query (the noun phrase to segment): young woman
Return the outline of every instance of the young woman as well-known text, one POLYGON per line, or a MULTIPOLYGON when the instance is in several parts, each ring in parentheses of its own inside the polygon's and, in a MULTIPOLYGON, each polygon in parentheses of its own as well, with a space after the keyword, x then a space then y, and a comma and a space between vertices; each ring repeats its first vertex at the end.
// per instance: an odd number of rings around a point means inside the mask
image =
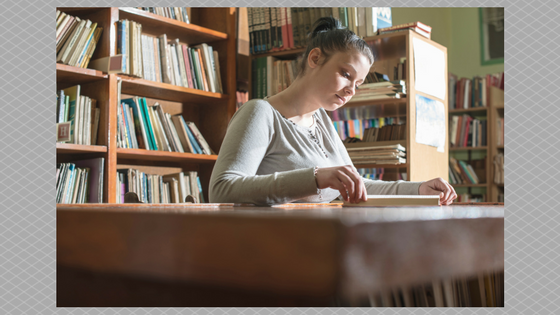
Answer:
POLYGON ((440 178, 424 182, 407 182, 403 181, 389 182, 364 179, 357 172, 326 111, 336 110, 349 101, 368 73, 373 63, 373 55, 365 41, 340 25, 335 18, 321 18, 315 23, 297 78, 288 88, 274 96, 252 100, 243 105, 231 119, 210 180, 209 198, 212 203, 253 203, 259 205, 268 205, 292 202, 330 202, 341 195, 345 200, 355 203, 366 200, 368 194, 439 194, 441 205, 450 204, 456 197, 455 191, 447 182, 440 178))

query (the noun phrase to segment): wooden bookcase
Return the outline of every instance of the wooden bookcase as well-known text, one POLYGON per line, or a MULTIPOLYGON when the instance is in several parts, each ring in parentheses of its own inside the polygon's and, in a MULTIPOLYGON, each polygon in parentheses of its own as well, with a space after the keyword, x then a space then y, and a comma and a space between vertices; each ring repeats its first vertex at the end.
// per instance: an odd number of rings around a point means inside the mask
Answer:
POLYGON ((133 96, 145 97, 150 105, 155 101, 160 103, 165 111, 171 114, 182 114, 185 119, 195 123, 213 150, 218 153, 226 131, 227 125, 235 111, 236 67, 236 8, 192 8, 189 24, 133 8, 108 8, 56 8, 59 10, 84 19, 89 19, 103 27, 103 32, 92 59, 116 55, 116 22, 122 19, 133 20, 142 24, 142 33, 151 35, 167 34, 168 40, 178 38, 180 43, 192 45, 208 42, 219 55, 220 73, 224 90, 223 94, 215 93, 150 81, 121 74, 106 74, 96 70, 79 68, 60 64, 56 65, 57 90, 79 84, 83 94, 96 99, 101 110, 97 145, 56 144, 57 163, 100 157, 105 157, 104 190, 104 203, 117 203, 117 169, 133 167, 148 173, 162 175, 179 171, 197 171, 200 177, 205 200, 208 200, 208 191, 210 176, 217 155, 203 155, 197 154, 117 148, 116 137, 117 128, 118 82, 121 81, 121 99, 133 96))
POLYGON ((450 156, 460 156, 458 159, 469 161, 485 158, 485 164, 484 173, 477 173, 481 183, 477 184, 452 184, 457 189, 459 189, 458 194, 466 190, 470 195, 472 191, 477 191, 473 194, 477 195, 483 191, 486 195, 486 201, 491 202, 498 202, 498 195, 504 191, 504 184, 494 184, 494 166, 493 161, 495 156, 499 153, 504 151, 504 146, 497 146, 497 138, 499 130, 497 130, 496 118, 503 117, 504 111, 504 91, 492 86, 488 86, 487 107, 482 107, 463 109, 453 109, 449 110, 449 116, 466 114, 487 119, 487 138, 486 140, 487 146, 471 147, 450 147, 450 156))
MULTIPOLYGON (((357 168, 383 168, 400 173, 407 173, 407 181, 420 181, 432 179, 438 177, 448 180, 449 143, 445 145, 444 152, 437 152, 437 148, 416 142, 416 95, 421 95, 442 102, 445 108, 445 118, 448 114, 448 92, 445 99, 440 99, 416 90, 414 83, 415 74, 414 65, 413 38, 418 38, 430 44, 443 52, 445 57, 445 82, 447 82, 447 48, 412 31, 404 31, 364 38, 372 48, 375 59, 373 67, 392 65, 395 66, 401 58, 406 58, 407 62, 406 75, 406 82, 407 94, 405 98, 380 100, 348 102, 344 107, 353 107, 372 106, 374 118, 383 117, 396 117, 398 123, 405 123, 407 127, 406 140, 392 141, 368 142, 347 144, 347 147, 374 146, 390 145, 399 143, 406 148, 407 156, 407 163, 398 165, 386 165, 376 164, 358 165, 357 168)), ((304 48, 254 55, 250 58, 256 58, 266 56, 273 56, 279 59, 294 59, 305 52, 304 48)), ((388 75, 393 81, 393 72, 391 67, 391 71, 381 70, 377 71, 388 75)), ((448 122, 446 121, 444 130, 448 131, 448 122)), ((251 82, 251 71, 249 71, 249 82, 251 82)), ((387 178, 387 180, 394 180, 397 178, 387 178)))

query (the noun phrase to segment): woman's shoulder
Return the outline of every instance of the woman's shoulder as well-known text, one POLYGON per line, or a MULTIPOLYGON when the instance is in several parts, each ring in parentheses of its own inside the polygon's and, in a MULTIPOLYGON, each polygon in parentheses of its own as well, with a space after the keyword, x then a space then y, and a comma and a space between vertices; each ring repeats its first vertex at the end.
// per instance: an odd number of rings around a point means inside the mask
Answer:
POLYGON ((240 107, 237 111, 232 118, 232 122, 235 119, 241 119, 245 121, 250 120, 255 120, 266 121, 274 118, 274 111, 272 107, 266 100, 260 99, 252 99, 247 102, 240 107))

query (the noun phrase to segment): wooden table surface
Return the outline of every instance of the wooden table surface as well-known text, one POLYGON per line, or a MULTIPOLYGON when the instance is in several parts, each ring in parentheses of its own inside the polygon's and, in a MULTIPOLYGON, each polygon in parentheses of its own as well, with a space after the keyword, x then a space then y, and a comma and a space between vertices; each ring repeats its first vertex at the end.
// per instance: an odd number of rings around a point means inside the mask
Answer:
POLYGON ((436 279, 474 275, 504 269, 504 205, 474 205, 346 208, 326 205, 265 207, 245 206, 147 205, 141 204, 119 205, 57 205, 57 306, 200 306, 297 305, 321 305, 334 297, 355 298, 387 288, 421 284, 436 279), (242 298, 232 300, 237 292, 245 297, 254 294, 271 297, 271 302, 254 303, 242 298))

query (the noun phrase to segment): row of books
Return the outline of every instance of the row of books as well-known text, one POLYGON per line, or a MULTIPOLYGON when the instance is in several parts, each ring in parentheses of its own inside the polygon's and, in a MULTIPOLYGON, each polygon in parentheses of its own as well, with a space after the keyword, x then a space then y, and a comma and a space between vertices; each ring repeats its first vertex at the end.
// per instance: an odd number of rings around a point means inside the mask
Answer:
POLYGON ((363 84, 359 86, 351 100, 352 102, 356 101, 373 100, 381 99, 394 98, 400 99, 406 95, 406 82, 403 80, 396 80, 392 81, 387 81, 363 84))
POLYGON ((266 57, 253 58, 251 67, 253 98, 263 98, 266 96, 272 96, 286 89, 294 81, 297 76, 298 70, 298 60, 280 60, 277 58, 270 56, 266 57))
POLYGON ((95 159, 82 160, 69 163, 62 163, 58 164, 56 172, 56 203, 66 204, 87 203, 103 203, 103 186, 104 158, 93 158, 95 159))
POLYGON ((504 90, 504 72, 499 72, 501 73, 489 74, 485 76, 476 76, 471 79, 467 78, 459 78, 450 72, 448 76, 449 92, 449 109, 464 109, 488 106, 488 87, 493 86, 504 90))
POLYGON ((379 117, 381 118, 369 119, 361 119, 339 120, 332 121, 334 126, 342 141, 344 141, 348 138, 356 138, 362 140, 364 137, 366 129, 374 127, 375 128, 381 128, 386 125, 396 124, 397 119, 393 117, 379 117))
POLYGON ((318 7, 314 8, 300 7, 290 8, 277 7, 273 8, 248 8, 248 19, 250 42, 250 50, 252 54, 264 53, 270 51, 286 50, 306 46, 307 42, 307 36, 312 30, 313 22, 322 17, 332 16, 340 21, 342 25, 362 37, 374 36, 379 28, 392 26, 391 7, 385 7, 381 8, 367 7, 318 7))
POLYGON ((204 201, 200 180, 196 171, 182 172, 164 175, 148 174, 137 169, 119 169, 117 172, 118 185, 117 186, 117 196, 120 196, 119 203, 125 203, 125 194, 129 192, 136 193, 140 202, 145 203, 184 203, 188 195, 193 196, 197 202, 203 203, 204 201))
POLYGON ((450 141, 452 147, 478 147, 487 145, 487 119, 477 119, 465 114, 463 115, 455 115, 451 117, 449 125, 450 141))
POLYGON ((193 122, 185 121, 182 115, 172 115, 164 112, 162 106, 157 102, 148 106, 146 98, 136 96, 131 98, 121 100, 117 115, 118 122, 117 127, 117 146, 120 148, 127 148, 153 150, 211 155, 214 154, 207 142, 193 122))
POLYGON ((496 129, 497 131, 496 136, 496 144, 499 146, 503 146, 504 144, 504 117, 500 117, 496 119, 496 129))
POLYGON ((397 172, 386 172, 385 168, 357 168, 358 173, 364 178, 368 179, 377 180, 386 180, 390 181, 401 180, 407 180, 407 173, 397 172))
POLYGON ((476 276, 440 280, 436 280, 426 284, 407 287, 396 288, 371 294, 368 299, 364 304, 368 306, 381 307, 504 307, 504 276, 503 272, 491 272, 489 273, 482 273, 476 276))
POLYGON ((494 183, 497 184, 504 184, 504 154, 501 152, 494 156, 494 162, 493 160, 494 168, 494 183))
POLYGON ((190 13, 190 8, 184 7, 138 7, 136 8, 154 14, 186 23, 190 23, 189 17, 190 13))
POLYGON ((364 132, 364 136, 362 141, 367 142, 385 141, 402 140, 406 140, 406 125, 404 124, 396 125, 395 123, 391 125, 384 125, 382 128, 376 127, 367 128, 364 132))
POLYGON ((432 27, 423 23, 419 21, 414 22, 405 23, 378 29, 378 35, 406 31, 411 30, 429 39, 431 38, 431 33, 432 27))
POLYGON ((99 125, 100 114, 100 110, 97 106, 97 101, 87 96, 81 94, 81 86, 78 85, 57 91, 57 123, 61 123, 70 122, 70 143, 86 145, 95 145, 97 142, 97 137, 99 125))
POLYGON ((117 22, 117 53, 125 56, 124 73, 152 81, 159 82, 217 93, 223 93, 218 52, 213 50, 213 47, 204 43, 191 47, 187 44, 181 44, 178 39, 168 42, 167 35, 163 34, 157 37, 142 34, 142 24, 125 19, 117 22))
POLYGON ((397 165, 406 163, 406 149, 399 144, 395 145, 364 147, 347 148, 348 154, 354 165, 367 164, 386 164, 397 165))
POLYGON ((82 19, 76 16, 73 16, 59 10, 56 10, 56 62, 77 67, 87 68, 103 30, 97 23, 87 19, 82 19))
POLYGON ((482 160, 471 161, 471 164, 467 163, 467 162, 450 157, 449 160, 449 182, 452 184, 474 184, 485 183, 485 178, 484 173, 486 170, 486 162, 483 158, 482 160), (478 170, 479 174, 481 175, 482 181, 480 180, 476 170, 478 170), (471 165, 475 165, 474 167, 471 165))

